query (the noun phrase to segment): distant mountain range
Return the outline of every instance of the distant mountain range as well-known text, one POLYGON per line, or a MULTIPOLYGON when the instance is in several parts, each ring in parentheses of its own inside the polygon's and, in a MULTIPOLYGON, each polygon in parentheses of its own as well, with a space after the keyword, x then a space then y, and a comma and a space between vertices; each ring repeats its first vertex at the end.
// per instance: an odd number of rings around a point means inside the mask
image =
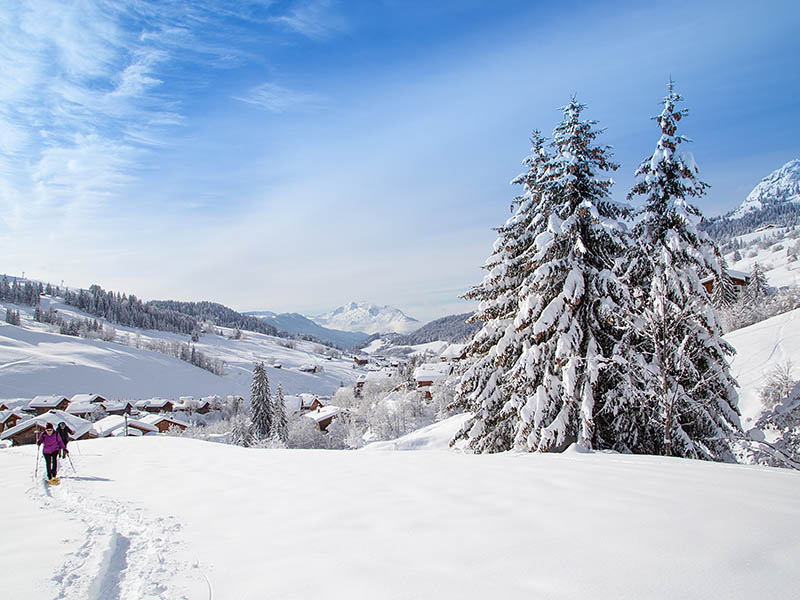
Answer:
POLYGON ((244 314, 261 319, 278 330, 290 334, 309 335, 320 341, 328 342, 345 349, 354 347, 367 338, 368 334, 362 332, 344 331, 323 327, 310 319, 298 313, 283 313, 279 314, 269 311, 251 311, 244 314))
POLYGON ((773 172, 763 179, 751 192, 744 201, 729 217, 735 219, 743 217, 749 213, 767 208, 771 206, 790 203, 795 204, 800 204, 800 159, 794 159, 773 172))
POLYGON ((721 241, 752 232, 765 225, 785 226, 790 227, 800 224, 800 159, 794 159, 771 173, 759 182, 738 208, 722 216, 705 220, 700 227, 718 241, 721 241))
POLYGON ((351 302, 325 314, 311 318, 315 323, 326 328, 352 332, 361 332, 369 334, 382 333, 397 333, 404 334, 416 330, 423 324, 419 321, 407 316, 401 310, 388 306, 379 306, 363 302, 351 302))

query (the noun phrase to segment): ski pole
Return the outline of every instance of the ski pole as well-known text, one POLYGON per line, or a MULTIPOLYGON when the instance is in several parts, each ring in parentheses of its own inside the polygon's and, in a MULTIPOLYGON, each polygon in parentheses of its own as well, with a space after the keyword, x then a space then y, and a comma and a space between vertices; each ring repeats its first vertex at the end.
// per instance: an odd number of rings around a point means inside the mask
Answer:
POLYGON ((67 451, 67 457, 69 461, 74 474, 77 475, 73 462, 69 453, 67 451))
POLYGON ((36 452, 36 464, 34 480, 38 478, 38 472, 39 452, 39 448, 37 443, 36 452))

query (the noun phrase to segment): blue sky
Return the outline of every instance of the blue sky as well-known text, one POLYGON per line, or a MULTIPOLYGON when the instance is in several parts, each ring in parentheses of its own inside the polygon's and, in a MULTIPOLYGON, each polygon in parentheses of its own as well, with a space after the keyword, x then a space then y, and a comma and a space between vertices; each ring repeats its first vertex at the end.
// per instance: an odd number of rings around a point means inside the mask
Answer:
POLYGON ((94 283, 144 297, 219 301, 238 309, 320 313, 353 299, 393 305, 422 320, 469 309, 458 297, 480 280, 484 261, 516 191, 508 182, 519 172, 533 128, 549 133, 561 117, 558 110, 575 93, 606 131, 602 141, 613 146, 618 163, 614 196, 625 197, 637 162, 651 152, 659 134, 649 117, 657 113, 670 75, 692 111, 684 126, 703 179, 713 186, 699 206, 709 216, 735 208, 762 177, 800 154, 799 9, 794 2, 731 3, 515 2, 332 2, 148 2, 30 0, 3 4, 0 25, 0 271, 82 286, 94 283))

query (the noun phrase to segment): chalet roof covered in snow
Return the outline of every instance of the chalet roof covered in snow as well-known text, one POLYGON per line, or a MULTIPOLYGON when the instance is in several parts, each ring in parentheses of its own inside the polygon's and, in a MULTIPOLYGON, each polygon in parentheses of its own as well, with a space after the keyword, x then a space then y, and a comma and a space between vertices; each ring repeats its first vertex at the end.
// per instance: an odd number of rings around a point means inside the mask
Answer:
POLYGON ((107 401, 101 403, 103 407, 106 411, 113 411, 124 410, 133 405, 128 401, 120 401, 115 400, 111 401, 107 401))
POLYGON ((451 360, 458 359, 463 356, 468 344, 459 343, 461 344, 453 343, 448 346, 440 355, 440 358, 447 360, 451 360))
POLYGON ((14 409, 0 411, 0 424, 4 423, 12 417, 16 416, 18 418, 26 418, 29 416, 21 411, 14 409))
POLYGON ((172 402, 172 400, 163 398, 149 398, 151 399, 141 400, 135 403, 136 408, 164 408, 167 404, 172 402))
POLYGON ((106 398, 97 394, 88 394, 85 393, 81 394, 74 394, 70 400, 71 403, 78 403, 85 404, 103 402, 107 400, 106 398))
POLYGON ((70 402, 66 396, 54 395, 40 395, 33 398, 30 403, 29 406, 33 408, 49 408, 54 407, 64 401, 70 402))
POLYGON ((384 368, 378 369, 371 370, 366 373, 358 377, 358 382, 369 382, 382 381, 388 379, 397 375, 397 370, 390 368, 384 368))
POLYGON ((103 407, 99 404, 94 404, 86 402, 71 402, 66 409, 66 413, 67 412, 74 415, 89 414, 99 410, 103 407))
POLYGON ((450 364, 442 362, 436 363, 425 363, 416 368, 414 372, 414 378, 417 382, 424 381, 436 381, 444 379, 451 373, 452 369, 450 364))
POLYGON ((341 408, 336 406, 325 406, 314 410, 303 413, 303 416, 312 420, 318 424, 323 421, 337 415, 341 412, 341 408))
POLYGON ((141 432, 150 432, 157 433, 158 429, 155 425, 148 423, 143 420, 131 419, 127 419, 120 415, 110 415, 94 423, 94 428, 99 437, 106 437, 110 435, 125 435, 126 423, 130 433, 131 428, 141 432))
POLYGON ((170 415, 156 414, 148 414, 137 420, 147 424, 155 426, 165 421, 184 427, 188 427, 189 423, 170 415))

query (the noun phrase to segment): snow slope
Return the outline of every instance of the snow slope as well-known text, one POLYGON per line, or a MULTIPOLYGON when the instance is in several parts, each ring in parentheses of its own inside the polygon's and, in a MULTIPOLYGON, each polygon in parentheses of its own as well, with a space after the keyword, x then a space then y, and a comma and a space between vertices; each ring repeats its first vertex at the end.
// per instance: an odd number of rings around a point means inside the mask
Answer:
POLYGON ((379 333, 408 333, 417 329, 422 325, 419 321, 407 316, 398 309, 388 306, 379 306, 363 302, 351 302, 330 312, 316 317, 311 317, 314 322, 326 328, 348 331, 356 331, 370 334, 379 333))
POLYGON ((764 249, 757 244, 740 251, 741 260, 734 260, 734 253, 727 253, 726 258, 730 269, 750 274, 755 263, 759 264, 767 278, 769 285, 776 287, 790 286, 795 287, 800 286, 800 261, 790 259, 789 250, 800 249, 800 239, 797 229, 782 227, 763 230, 744 235, 736 238, 747 244, 757 241, 764 241, 764 249))
POLYGON ((450 442, 469 417, 468 413, 462 413, 432 424, 393 440, 376 442, 367 445, 360 451, 388 450, 392 451, 447 450, 450 442))
MULTIPOLYGON (((221 377, 164 354, 143 349, 152 342, 188 341, 186 335, 116 326, 118 343, 86 339, 53 333, 49 325, 32 321, 32 307, 0 304, 0 311, 4 314, 6 306, 21 311, 21 327, 0 323, 0 398, 32 397, 41 394, 97 393, 110 398, 134 398, 194 396, 238 394, 247 399, 252 379, 252 368, 256 361, 265 361, 272 389, 281 384, 286 394, 311 393, 330 396, 342 383, 348 384, 357 379, 349 356, 330 360, 321 353, 329 350, 315 343, 283 339, 247 331, 243 332, 242 339, 230 339, 231 329, 220 328, 224 335, 202 334, 194 347, 210 358, 219 358, 225 362, 225 376, 221 377), (300 368, 308 364, 322 366, 322 371, 314 374, 301 372, 300 368)), ((42 306, 45 311, 51 306, 66 318, 94 318, 51 298, 43 297, 42 306)))
POLYGON ((761 411, 759 392, 763 385, 770 370, 789 359, 794 361, 794 378, 800 378, 800 309, 797 309, 727 334, 724 339, 733 345, 737 352, 731 363, 731 372, 740 385, 739 394, 740 398, 739 407, 742 414, 742 423, 745 430, 753 426, 761 411))
POLYGON ((800 554, 800 473, 781 470, 652 457, 567 452, 561 455, 506 454, 477 456, 448 452, 369 452, 256 450, 176 438, 147 437, 85 441, 72 454, 78 474, 49 489, 30 479, 34 464, 33 447, 0 450, 0 514, 4 514, 0 550, 3 561, 3 594, 9 598, 76 600, 164 598, 310 599, 455 599, 518 598, 618 600, 791 598, 800 586, 796 559, 800 554))

